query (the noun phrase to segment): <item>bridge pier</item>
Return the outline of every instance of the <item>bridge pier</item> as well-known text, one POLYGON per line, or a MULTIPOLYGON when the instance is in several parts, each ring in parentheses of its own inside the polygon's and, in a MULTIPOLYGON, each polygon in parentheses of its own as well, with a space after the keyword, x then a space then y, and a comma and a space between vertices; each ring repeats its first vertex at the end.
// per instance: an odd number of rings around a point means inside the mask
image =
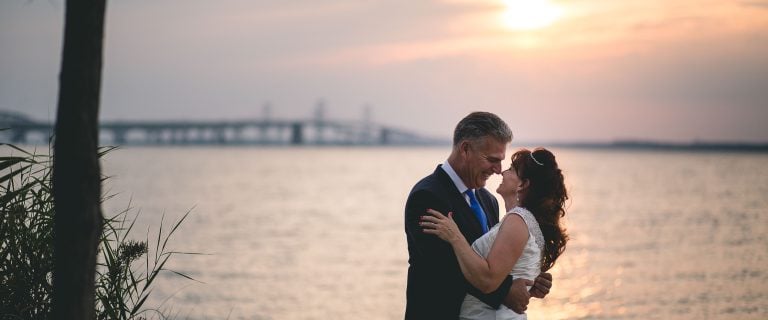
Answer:
POLYGON ((228 140, 226 136, 226 133, 224 128, 212 128, 213 140, 218 144, 227 144, 228 140))
POLYGON ((12 143, 17 143, 15 144, 26 142, 27 131, 26 130, 16 129, 12 129, 11 132, 11 139, 12 143))
POLYGON ((316 134, 315 140, 315 144, 319 145, 323 145, 325 142, 325 126, 320 122, 319 122, 315 124, 315 136, 316 134))
POLYGON ((388 145, 390 142, 390 136, 391 132, 387 128, 383 128, 380 130, 379 143, 379 144, 384 145, 388 145))
POLYGON ((126 130, 118 129, 114 129, 112 130, 113 138, 113 143, 117 145, 121 145, 125 144, 126 140, 126 130))
POLYGON ((291 137, 291 144, 296 145, 300 145, 304 144, 303 125, 300 123, 294 123, 292 124, 291 137))
POLYGON ((170 139, 172 144, 184 144, 186 141, 186 132, 182 129, 176 129, 171 132, 171 139, 170 139))

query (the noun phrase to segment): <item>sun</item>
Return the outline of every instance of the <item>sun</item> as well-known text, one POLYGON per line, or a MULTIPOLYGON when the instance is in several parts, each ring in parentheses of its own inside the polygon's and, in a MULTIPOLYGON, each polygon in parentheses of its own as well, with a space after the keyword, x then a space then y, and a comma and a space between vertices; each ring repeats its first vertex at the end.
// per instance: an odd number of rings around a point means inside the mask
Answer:
POLYGON ((547 0, 502 0, 506 7, 503 17, 503 22, 506 27, 515 30, 532 30, 546 27, 554 23, 562 14, 563 9, 547 0))

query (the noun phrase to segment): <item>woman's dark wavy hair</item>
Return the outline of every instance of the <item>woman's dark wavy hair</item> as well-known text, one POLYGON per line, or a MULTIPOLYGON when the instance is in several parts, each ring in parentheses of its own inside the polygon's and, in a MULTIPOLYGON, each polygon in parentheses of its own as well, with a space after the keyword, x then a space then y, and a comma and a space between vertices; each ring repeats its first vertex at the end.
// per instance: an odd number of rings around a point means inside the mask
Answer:
POLYGON ((542 271, 546 271, 553 267, 558 257, 564 252, 568 236, 560 220, 565 214, 564 204, 568 197, 563 175, 552 153, 545 148, 537 148, 532 151, 523 148, 512 155, 512 167, 520 179, 529 181, 528 193, 525 199, 521 199, 520 205, 531 211, 535 217, 543 234, 545 242, 541 267, 542 271))

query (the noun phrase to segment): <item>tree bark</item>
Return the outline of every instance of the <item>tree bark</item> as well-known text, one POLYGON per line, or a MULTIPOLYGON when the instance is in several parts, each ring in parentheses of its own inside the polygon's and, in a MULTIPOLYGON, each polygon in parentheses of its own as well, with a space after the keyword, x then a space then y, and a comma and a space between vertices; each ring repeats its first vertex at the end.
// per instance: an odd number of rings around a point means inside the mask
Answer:
POLYGON ((62 61, 59 82, 59 92, 54 145, 53 186, 55 212, 54 223, 54 258, 52 319, 94 319, 95 274, 97 251, 103 220, 100 203, 101 195, 101 176, 99 160, 97 153, 98 141, 98 116, 100 96, 104 23, 106 0, 67 0, 66 7, 62 61))

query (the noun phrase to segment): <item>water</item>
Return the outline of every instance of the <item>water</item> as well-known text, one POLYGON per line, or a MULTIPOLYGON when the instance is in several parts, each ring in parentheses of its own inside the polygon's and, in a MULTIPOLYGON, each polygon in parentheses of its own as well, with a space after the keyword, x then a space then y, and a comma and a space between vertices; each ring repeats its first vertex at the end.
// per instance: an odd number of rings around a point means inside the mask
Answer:
MULTIPOLYGON (((106 212, 116 212, 130 205, 141 210, 136 237, 155 232, 164 212, 166 226, 193 207, 191 214, 169 245, 176 250, 208 253, 203 256, 175 256, 169 268, 189 275, 204 283, 190 281, 169 273, 160 278, 150 303, 184 319, 402 319, 405 300, 407 251, 402 222, 404 202, 412 185, 447 157, 448 150, 411 148, 127 148, 109 153, 104 162, 104 172, 112 177, 104 190, 119 194, 105 205, 106 212)), ((529 307, 529 319, 768 319, 768 199, 768 154, 662 152, 554 149, 564 171, 571 196, 566 223, 572 240, 554 270, 554 290, 545 300, 534 300, 529 307)), ((492 177, 488 184, 494 189, 501 177, 492 177)))

